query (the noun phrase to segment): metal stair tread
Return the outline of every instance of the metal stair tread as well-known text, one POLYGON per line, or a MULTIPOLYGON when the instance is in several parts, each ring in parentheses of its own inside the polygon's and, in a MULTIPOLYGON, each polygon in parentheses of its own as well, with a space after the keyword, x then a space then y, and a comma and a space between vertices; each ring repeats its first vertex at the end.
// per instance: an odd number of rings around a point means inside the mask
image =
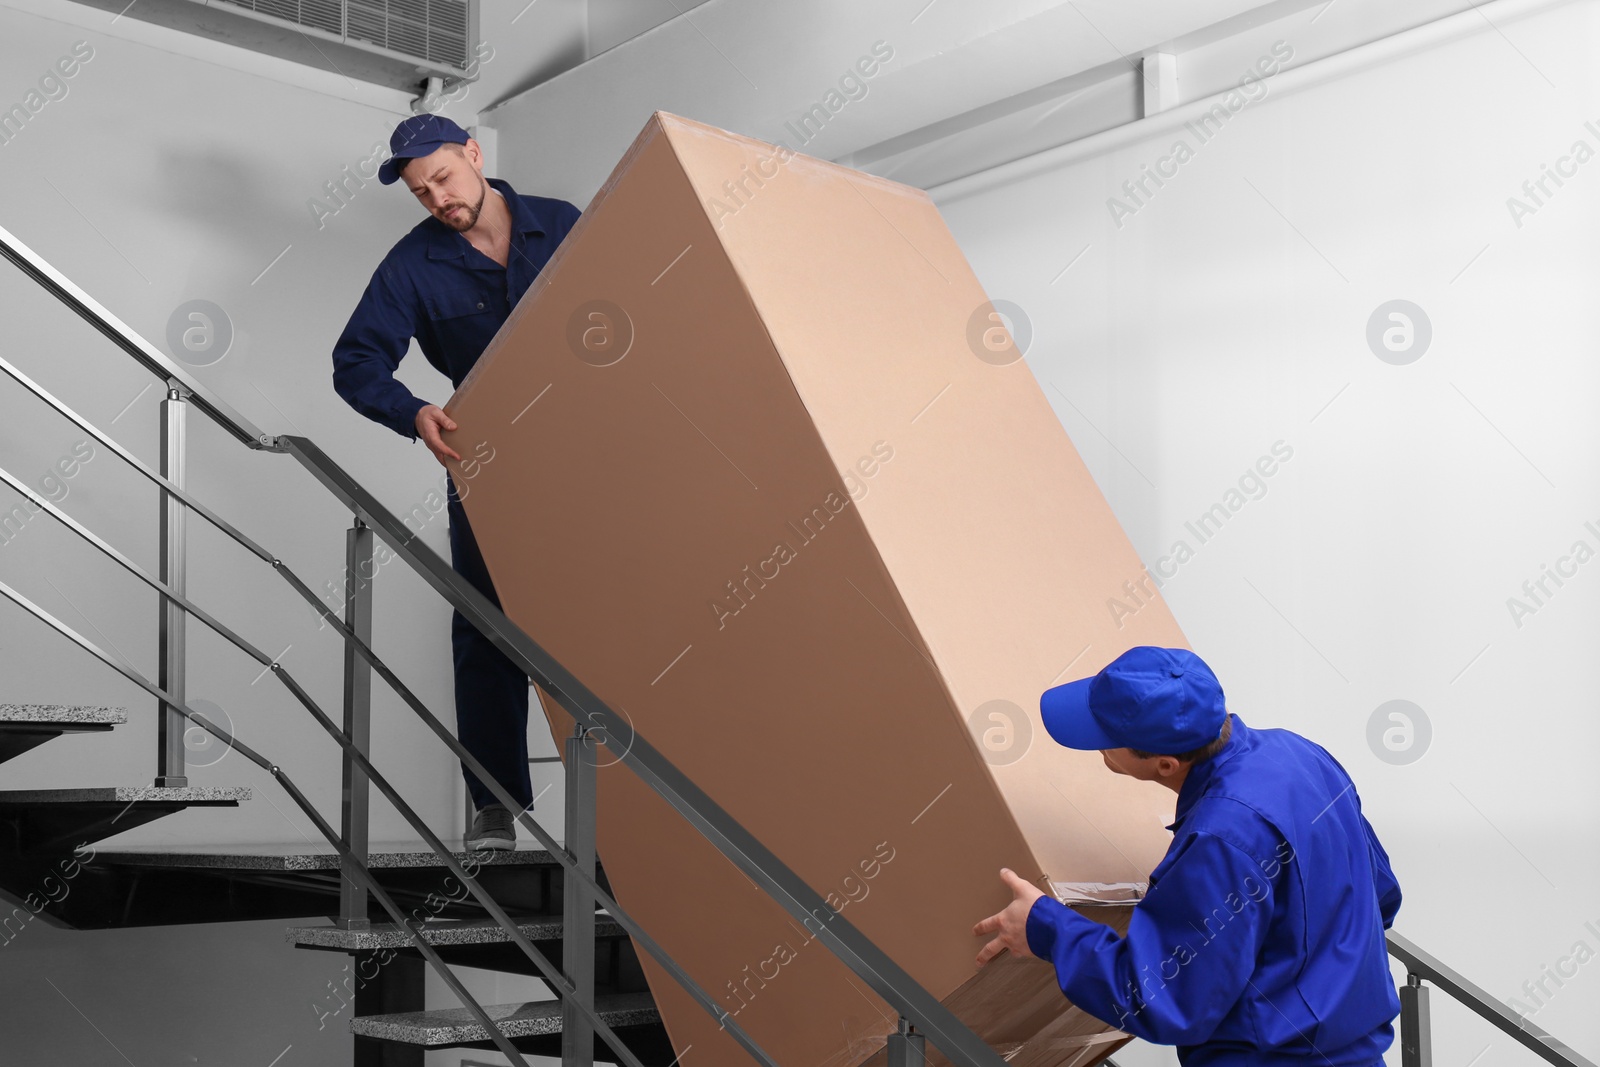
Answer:
MULTIPOLYGON (((465 1007, 427 1011, 355 1017, 350 1022, 350 1033, 360 1036, 426 1047, 444 1047, 487 1040, 488 1034, 465 1007)), ((558 1034, 562 1031, 561 1001, 556 1000, 485 1006, 485 1011, 508 1038, 558 1034)), ((603 1020, 612 1027, 643 1025, 660 1022, 659 1013, 650 994, 641 992, 596 997, 596 1008, 603 1020)))
MULTIPOLYGON (((366 951, 401 948, 411 944, 411 932, 394 923, 373 924, 368 930, 347 930, 336 926, 288 927, 285 940, 296 946, 354 951, 366 951)), ((424 924, 420 931, 425 942, 433 946, 511 943, 511 937, 492 918, 460 921, 434 921, 424 924)), ((563 938, 563 924, 560 917, 522 917, 517 922, 518 930, 531 941, 545 941, 563 938)), ((616 936, 625 932, 619 923, 602 915, 596 915, 595 931, 597 936, 616 936)))
MULTIPOLYGON (((292 843, 186 845, 155 849, 148 845, 112 846, 97 850, 98 860, 130 866, 298 871, 332 870, 340 868, 339 855, 330 847, 300 842, 292 843)), ((426 845, 414 841, 369 843, 367 867, 375 869, 396 868, 444 867, 443 863, 426 845)), ((513 850, 451 851, 457 862, 466 864, 469 860, 478 866, 551 866, 557 863, 543 848, 521 847, 513 850)))
POLYGON ((13 723, 54 725, 59 724, 98 724, 119 725, 128 722, 126 709, 121 707, 82 705, 50 704, 0 704, 0 726, 13 723))
POLYGON ((0 790, 0 806, 11 805, 159 802, 192 804, 229 803, 252 799, 252 787, 244 786, 217 787, 213 786, 160 787, 152 786, 92 786, 88 787, 17 790, 0 790))

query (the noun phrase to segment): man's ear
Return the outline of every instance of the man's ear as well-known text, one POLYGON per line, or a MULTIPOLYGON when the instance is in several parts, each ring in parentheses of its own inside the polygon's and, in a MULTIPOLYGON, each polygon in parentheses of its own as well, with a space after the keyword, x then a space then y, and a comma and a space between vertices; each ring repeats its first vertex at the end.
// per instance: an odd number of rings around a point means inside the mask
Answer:
POLYGON ((1163 755, 1157 758, 1157 772, 1164 778, 1172 777, 1182 769, 1182 761, 1173 756, 1163 755))

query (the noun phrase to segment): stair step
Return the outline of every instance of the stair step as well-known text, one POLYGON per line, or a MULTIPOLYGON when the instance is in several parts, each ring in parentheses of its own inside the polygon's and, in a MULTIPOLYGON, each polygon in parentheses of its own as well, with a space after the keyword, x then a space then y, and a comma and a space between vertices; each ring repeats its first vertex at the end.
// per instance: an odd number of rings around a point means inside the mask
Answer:
MULTIPOLYGON (((359 1036, 425 1048, 442 1048, 489 1041, 487 1032, 465 1008, 437 1010, 357 1017, 350 1021, 350 1032, 359 1036)), ((559 1034, 562 1030, 562 1013, 560 1000, 486 1006, 485 1011, 507 1037, 512 1038, 559 1034)), ((652 997, 647 992, 596 997, 596 1007, 602 1019, 613 1028, 659 1024, 660 1018, 652 997)))
POLYGON ((15 723, 37 723, 57 725, 79 724, 115 726, 128 722, 126 708, 105 706, 50 704, 0 704, 0 725, 15 723))
MULTIPOLYGON (((193 845, 159 849, 143 847, 109 847, 97 853, 103 858, 121 865, 133 866, 305 872, 340 869, 341 861, 335 850, 300 842, 292 843, 193 845)), ((445 863, 421 842, 370 842, 367 864, 370 869, 421 868, 443 868, 445 863)), ((463 865, 470 860, 478 866, 557 866, 557 861, 543 848, 519 847, 513 850, 451 851, 454 858, 463 865)))
MULTIPOLYGON (((367 930, 348 930, 333 926, 291 927, 286 932, 286 941, 298 947, 329 949, 351 952, 404 948, 411 943, 411 930, 391 923, 373 925, 367 930)), ((510 935, 491 919, 448 922, 431 922, 424 924, 419 932, 426 943, 435 946, 453 946, 510 943, 510 935)), ((559 940, 563 937, 563 923, 559 917, 519 918, 517 927, 524 937, 534 942, 559 940)), ((621 936, 624 932, 620 924, 601 913, 596 916, 596 937, 621 936)))
POLYGON ((0 762, 5 762, 65 733, 72 732, 104 732, 127 722, 126 709, 113 707, 52 704, 0 704, 0 762))
POLYGON ((0 790, 0 807, 10 806, 148 803, 173 803, 185 805, 210 804, 232 804, 252 798, 252 787, 223 787, 201 786, 171 787, 141 786, 95 786, 87 787, 23 790, 0 790))
POLYGON ((253 795, 249 787, 190 786, 186 787, 111 786, 0 791, 0 848, 19 853, 67 850, 92 843, 189 807, 235 806, 253 795))
MULTIPOLYGON (((70 925, 90 927, 257 920, 309 923, 338 914, 343 880, 338 853, 326 842, 301 839, 293 842, 148 844, 116 843, 96 847, 94 866, 103 873, 104 893, 98 896, 75 889, 59 917, 70 925)), ((468 921, 485 917, 482 907, 462 890, 446 863, 415 839, 371 841, 368 854, 368 868, 406 916, 432 921, 468 921)), ((450 842, 453 856, 511 916, 551 916, 562 911, 563 868, 547 850, 533 847, 468 853, 460 848, 460 838, 450 842)), ((391 921, 375 900, 369 898, 369 913, 374 921, 391 921)), ((5 843, 0 837, 0 889, 5 889, 5 843)))

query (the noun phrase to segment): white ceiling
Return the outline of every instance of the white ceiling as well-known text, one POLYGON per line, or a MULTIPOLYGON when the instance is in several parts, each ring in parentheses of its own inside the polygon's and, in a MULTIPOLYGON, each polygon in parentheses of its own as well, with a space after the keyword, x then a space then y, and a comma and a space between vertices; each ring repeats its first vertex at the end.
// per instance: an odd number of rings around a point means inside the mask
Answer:
MULTIPOLYGON (((1473 5, 1470 0, 1105 0, 484 0, 479 31, 488 49, 476 83, 462 87, 434 109, 480 129, 496 171, 546 193, 586 203, 651 113, 662 109, 926 187, 1140 118, 1142 56, 1160 50, 1179 55, 1181 95, 1187 100, 1232 79, 1233 49, 1281 28, 1295 36, 1298 64, 1473 5), (791 125, 826 97, 879 42, 894 55, 815 136, 802 140, 791 125)), ((380 108, 396 116, 409 113, 412 95, 65 0, 0 0, 1 5, 380 108)))
MULTIPOLYGON (((489 46, 475 82, 454 94, 439 110, 465 123, 491 102, 513 96, 706 1, 702 0, 484 0, 480 12, 480 39, 489 46)), ((322 69, 254 51, 201 35, 134 18, 135 4, 113 3, 115 9, 128 9, 127 15, 72 0, 0 0, 0 8, 18 11, 305 88, 333 97, 372 105, 397 114, 409 113, 412 94, 344 77, 334 69, 322 69)))
POLYGON ((484 112, 481 120, 502 131, 500 151, 526 179, 560 181, 568 193, 597 187, 653 110, 670 111, 759 138, 799 146, 786 125, 821 100, 879 40, 894 56, 868 83, 865 97, 849 102, 804 149, 807 154, 837 158, 983 107, 1092 71, 1135 73, 1139 55, 1169 45, 1184 46, 1259 12, 1306 8, 1327 0, 1072 0, 811 0, 805 3, 763 3, 752 0, 710 1, 484 112), (545 150, 560 144, 560 175, 526 172, 527 161, 506 134, 545 150))
MULTIPOLYGON (((920 126, 875 144, 831 158, 843 164, 931 190, 962 177, 1134 122, 1146 116, 1143 71, 1119 59, 920 126)), ((1172 54, 1176 76, 1173 92, 1153 112, 1235 89, 1243 75, 1278 53, 1291 57, 1275 69, 1299 68, 1471 8, 1474 0, 1409 0, 1403 5, 1387 0, 1275 0, 1161 44, 1158 50, 1172 54)))

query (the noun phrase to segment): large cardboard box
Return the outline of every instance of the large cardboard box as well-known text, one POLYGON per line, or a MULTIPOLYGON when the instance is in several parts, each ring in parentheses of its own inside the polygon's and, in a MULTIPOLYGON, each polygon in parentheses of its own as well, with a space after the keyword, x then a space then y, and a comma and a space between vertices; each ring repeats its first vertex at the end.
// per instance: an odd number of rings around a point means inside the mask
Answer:
MULTIPOLYGON (((1108 773, 1098 756, 1057 747, 1038 722, 1038 694, 1053 683, 1092 674, 1131 645, 1186 642, 934 206, 924 192, 663 113, 655 114, 446 409, 461 426, 450 440, 469 461, 453 471, 505 611, 845 915, 1015 1064, 1084 1064, 1111 1052, 1117 1034, 1067 1003, 1042 960, 1002 959, 977 972, 971 925, 1011 899, 996 874, 1003 865, 1044 882, 1142 882, 1167 845, 1172 796, 1108 773)), ((880 1052, 895 1014, 620 765, 599 774, 599 852, 621 903, 783 1064, 855 1066, 880 1052)), ((670 1036, 691 1067, 749 1060, 660 969, 646 963, 670 1036)), ((569 735, 572 721, 546 696, 543 707, 556 737, 569 735)), ((1126 908, 1095 913, 1125 922, 1126 908)))

